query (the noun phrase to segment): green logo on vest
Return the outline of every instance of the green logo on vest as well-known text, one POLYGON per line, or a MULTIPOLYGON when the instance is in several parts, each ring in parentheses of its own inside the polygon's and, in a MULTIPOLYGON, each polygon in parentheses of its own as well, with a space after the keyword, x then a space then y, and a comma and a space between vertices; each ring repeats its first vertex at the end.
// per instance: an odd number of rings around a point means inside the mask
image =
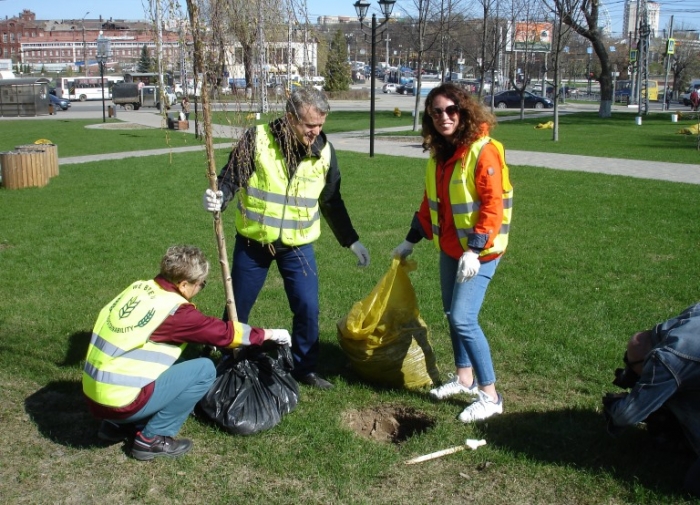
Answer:
POLYGON ((155 309, 150 309, 146 315, 137 323, 137 327, 143 327, 147 325, 151 320, 155 314, 155 309))
POLYGON ((133 297, 119 309, 119 318, 122 319, 129 317, 133 311, 138 305, 140 303, 137 297, 133 297))

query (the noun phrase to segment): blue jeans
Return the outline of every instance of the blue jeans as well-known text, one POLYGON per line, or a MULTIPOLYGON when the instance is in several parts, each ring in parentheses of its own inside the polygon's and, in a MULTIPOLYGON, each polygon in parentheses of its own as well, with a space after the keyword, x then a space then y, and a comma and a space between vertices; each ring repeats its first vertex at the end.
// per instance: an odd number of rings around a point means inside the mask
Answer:
POLYGON ((319 353, 319 292, 317 268, 313 246, 309 244, 290 247, 275 244, 274 253, 267 246, 237 234, 233 255, 232 279, 235 302, 239 320, 246 324, 253 306, 264 284, 271 263, 275 260, 282 278, 290 309, 293 313, 292 332, 292 352, 294 364, 294 376, 298 378, 315 371, 319 353))
POLYGON ((451 339, 456 367, 461 368, 473 367, 478 385, 483 386, 494 384, 496 380, 489 345, 478 321, 479 314, 487 288, 497 268, 500 258, 481 264, 479 272, 476 276, 464 283, 456 283, 456 276, 458 261, 440 251, 440 274, 443 308, 449 323, 451 339))
POLYGON ((140 430, 144 437, 151 438, 157 435, 164 436, 175 436, 190 414, 199 400, 207 393, 216 378, 216 370, 212 361, 207 358, 198 358, 174 364, 156 379, 153 393, 151 397, 141 410, 129 418, 117 422, 126 423, 142 424, 146 421, 145 427, 140 430))

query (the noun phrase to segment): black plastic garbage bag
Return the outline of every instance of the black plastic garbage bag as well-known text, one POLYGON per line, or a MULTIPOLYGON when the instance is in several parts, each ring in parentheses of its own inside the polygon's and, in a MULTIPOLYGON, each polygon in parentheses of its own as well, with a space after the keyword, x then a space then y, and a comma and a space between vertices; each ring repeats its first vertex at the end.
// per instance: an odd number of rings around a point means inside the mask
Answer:
POLYGON ((226 356, 217 367, 217 377, 211 388, 198 404, 198 413, 232 434, 248 435, 269 429, 277 425, 284 415, 293 411, 297 404, 299 395, 298 384, 291 375, 293 364, 290 346, 271 345, 247 347, 237 350, 235 356, 226 356))

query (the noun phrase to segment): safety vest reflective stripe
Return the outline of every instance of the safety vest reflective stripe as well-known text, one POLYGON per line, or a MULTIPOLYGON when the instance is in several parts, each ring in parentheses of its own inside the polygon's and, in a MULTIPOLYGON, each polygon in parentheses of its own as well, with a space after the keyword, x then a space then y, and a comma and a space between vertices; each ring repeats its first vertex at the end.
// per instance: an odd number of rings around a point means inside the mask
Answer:
POLYGON ((168 316, 188 301, 178 293, 166 291, 154 281, 136 281, 101 310, 94 328, 83 372, 83 390, 87 397, 100 404, 110 407, 122 407, 131 403, 143 387, 154 381, 178 359, 187 344, 177 345, 150 341, 150 336, 168 316))
MULTIPOLYGON (((284 205, 288 203, 288 197, 284 194, 275 193, 256 188, 248 188, 247 193, 249 196, 254 197, 269 203, 284 205)), ((309 198, 304 198, 300 196, 293 197, 293 202, 295 206, 313 207, 317 204, 317 199, 309 198)))
POLYGON ((303 222, 290 219, 279 219, 263 214, 258 213, 243 207, 243 204, 239 201, 237 205, 238 209, 246 219, 250 220, 269 227, 280 229, 297 230, 310 228, 320 219, 320 215, 318 211, 316 211, 309 221, 303 222))
POLYGON ((251 333, 252 328, 247 324, 241 323, 237 321, 233 323, 234 327, 234 332, 233 339, 229 347, 232 348, 251 345, 250 339, 251 333))
POLYGON ((89 377, 98 382, 105 384, 111 384, 125 386, 140 389, 153 382, 153 379, 149 377, 142 377, 110 372, 101 371, 95 367, 88 363, 86 363, 84 371, 89 377))
MULTIPOLYGON (((138 348, 130 350, 126 350, 122 349, 117 346, 112 344, 94 333, 90 344, 105 354, 112 358, 119 357, 127 358, 155 364, 169 366, 176 361, 177 357, 170 354, 164 353, 160 349, 144 348, 138 348)), ((149 347, 159 344, 151 343, 149 347)))
MULTIPOLYGON (((474 228, 470 228, 466 229, 461 228, 457 230, 457 235, 460 239, 467 238, 469 234, 474 232, 474 228)), ((510 224, 502 223, 499 230, 499 234, 508 234, 510 230, 510 224)))
POLYGON ((325 186, 327 173, 330 167, 331 150, 328 144, 322 149, 319 157, 307 156, 300 161, 291 177, 287 166, 286 159, 273 135, 269 125, 259 125, 255 132, 255 168, 248 181, 247 187, 241 189, 238 199, 236 218, 236 229, 243 236, 267 244, 280 239, 284 245, 299 246, 313 242, 320 236, 321 228, 318 198, 325 186))
POLYGON ((481 206, 481 202, 470 202, 466 203, 456 204, 451 205, 453 215, 460 214, 464 214, 472 212, 479 210, 481 206))

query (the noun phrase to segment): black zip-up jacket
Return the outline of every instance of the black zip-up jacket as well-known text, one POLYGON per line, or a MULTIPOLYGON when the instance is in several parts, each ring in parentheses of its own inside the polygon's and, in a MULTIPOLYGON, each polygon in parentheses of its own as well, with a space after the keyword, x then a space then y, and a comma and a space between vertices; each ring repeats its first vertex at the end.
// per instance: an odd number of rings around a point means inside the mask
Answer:
MULTIPOLYGON (((319 197, 319 205, 321 213, 341 246, 348 247, 360 238, 354 229, 340 192, 341 177, 334 148, 328 141, 325 133, 321 132, 309 149, 296 139, 285 118, 278 118, 269 123, 274 138, 285 157, 290 180, 301 161, 307 157, 318 157, 327 143, 331 150, 330 165, 326 178, 325 185, 319 197)), ((247 129, 230 155, 227 164, 223 167, 218 178, 218 187, 224 194, 222 210, 225 210, 239 188, 246 187, 250 177, 255 170, 255 127, 247 129)))

